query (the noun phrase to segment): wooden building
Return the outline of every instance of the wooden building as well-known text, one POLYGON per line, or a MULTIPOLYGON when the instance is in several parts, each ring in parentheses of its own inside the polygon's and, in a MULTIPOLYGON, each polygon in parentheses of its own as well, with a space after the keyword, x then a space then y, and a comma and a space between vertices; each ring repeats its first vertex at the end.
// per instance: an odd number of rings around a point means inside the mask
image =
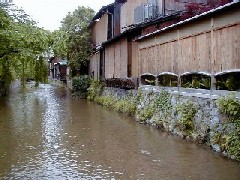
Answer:
POLYGON ((55 57, 51 57, 49 60, 49 76, 53 79, 58 79, 58 80, 66 82, 67 80, 67 76, 69 76, 69 72, 67 71, 69 71, 68 62, 67 60, 59 59, 55 57))
POLYGON ((137 39, 139 56, 137 63, 134 66, 136 70, 133 74, 137 76, 145 72, 156 74, 160 72, 167 71, 179 74, 192 71, 204 71, 210 73, 214 73, 234 69, 240 69, 240 8, 239 3, 219 8, 214 10, 181 22, 174 24, 173 25, 143 36, 137 39))
MULTIPOLYGON (((204 72, 213 74, 224 71, 240 69, 240 5, 239 1, 213 1, 220 6, 205 12, 205 9, 197 15, 186 19, 182 18, 186 15, 186 1, 176 0, 167 0, 163 1, 157 0, 127 0, 123 1, 118 1, 102 8, 95 16, 91 25, 92 33, 92 41, 94 45, 94 52, 90 59, 90 64, 89 73, 93 75, 95 79, 104 78, 119 78, 138 77, 142 74, 147 73, 151 73, 156 75, 163 72, 170 72, 178 75, 187 72, 204 72)), ((190 0, 194 5, 199 4, 201 8, 213 2, 208 0, 190 0)))

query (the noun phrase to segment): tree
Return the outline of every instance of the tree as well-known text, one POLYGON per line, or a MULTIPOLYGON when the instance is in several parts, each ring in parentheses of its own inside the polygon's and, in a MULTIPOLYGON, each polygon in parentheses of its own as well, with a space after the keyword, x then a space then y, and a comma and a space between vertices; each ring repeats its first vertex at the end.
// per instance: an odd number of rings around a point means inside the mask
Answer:
POLYGON ((58 57, 63 58, 67 58, 68 47, 67 44, 68 38, 68 34, 65 32, 61 30, 56 30, 52 32, 51 37, 51 47, 53 50, 55 56, 58 57))
POLYGON ((0 4, 0 42, 1 40, 0 49, 0 76, 1 80, 5 82, 6 89, 10 82, 10 78, 13 75, 20 78, 24 87, 25 85, 25 81, 28 75, 34 77, 34 68, 36 63, 36 59, 49 49, 50 44, 50 40, 49 38, 50 32, 49 32, 37 27, 35 22, 31 20, 29 16, 22 10, 14 6, 9 6, 4 4, 0 4))
POLYGON ((69 14, 61 21, 62 25, 60 29, 62 31, 66 33, 67 34, 66 39, 67 37, 67 57, 69 60, 69 64, 72 71, 72 76, 76 75, 79 71, 82 65, 86 65, 92 50, 91 44, 90 41, 90 37, 89 24, 95 13, 93 9, 86 7, 80 6, 82 7, 79 7, 71 13, 67 13, 69 14))

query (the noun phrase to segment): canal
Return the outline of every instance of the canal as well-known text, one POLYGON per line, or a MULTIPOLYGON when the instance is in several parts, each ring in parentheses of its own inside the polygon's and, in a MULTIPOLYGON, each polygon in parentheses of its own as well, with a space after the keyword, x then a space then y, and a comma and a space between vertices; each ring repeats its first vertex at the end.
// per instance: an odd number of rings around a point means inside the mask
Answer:
POLYGON ((19 88, 13 89, 9 97, 0 99, 0 179, 32 179, 36 180, 51 179, 144 179, 148 180, 153 179, 182 180, 191 179, 195 180, 199 179, 220 180, 240 180, 240 164, 220 156, 214 153, 209 149, 168 134, 147 126, 136 123, 133 119, 112 111, 104 109, 101 106, 81 100, 72 100, 67 89, 46 85, 40 85, 39 89, 29 87, 27 91, 23 91, 19 88))

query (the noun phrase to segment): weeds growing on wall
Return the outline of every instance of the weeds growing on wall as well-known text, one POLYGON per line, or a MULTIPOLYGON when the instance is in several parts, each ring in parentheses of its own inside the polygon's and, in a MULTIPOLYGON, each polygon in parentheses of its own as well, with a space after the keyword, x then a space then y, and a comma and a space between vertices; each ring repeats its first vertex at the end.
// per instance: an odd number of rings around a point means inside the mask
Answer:
POLYGON ((155 124, 159 125, 163 124, 161 123, 166 120, 170 113, 171 108, 172 108, 170 100, 171 97, 169 93, 168 92, 163 90, 164 91, 161 91, 159 95, 156 96, 155 94, 153 98, 151 98, 149 97, 154 95, 151 92, 149 93, 148 94, 148 98, 152 100, 149 100, 148 105, 144 106, 144 108, 140 109, 138 113, 140 121, 144 122, 144 121, 152 119, 155 124), (159 114, 157 116, 153 116, 157 113, 159 114))
POLYGON ((153 98, 153 92, 148 92, 150 93, 147 93, 145 98, 141 97, 140 100, 140 104, 142 104, 145 100, 144 106, 143 106, 139 109, 138 110, 137 115, 138 115, 137 119, 141 122, 144 122, 151 119, 154 114, 155 110, 156 112, 155 98, 153 98))
POLYGON ((112 95, 108 96, 101 96, 99 97, 97 102, 102 105, 106 108, 111 108, 115 110, 116 111, 121 112, 125 114, 131 115, 135 115, 136 110, 138 101, 138 96, 134 96, 131 94, 122 99, 118 99, 112 95))
POLYGON ((111 96, 100 96, 98 99, 97 103, 101 104, 104 108, 113 108, 113 106, 117 101, 117 99, 115 97, 111 96))
POLYGON ((166 91, 162 90, 164 91, 161 91, 157 98, 155 100, 156 112, 158 112, 158 115, 154 116, 154 118, 152 119, 155 124, 158 125, 162 126, 164 121, 166 123, 168 118, 170 117, 170 112, 171 114, 172 107, 170 99, 171 99, 171 95, 166 91))
POLYGON ((142 122, 146 122, 144 121, 151 119, 153 117, 156 107, 155 109, 154 103, 150 103, 150 104, 140 111, 139 112, 139 120, 142 122))
POLYGON ((130 96, 128 97, 124 97, 126 98, 117 101, 114 105, 114 110, 116 110, 116 111, 124 113, 124 114, 135 115, 137 104, 134 98, 130 96))
POLYGON ((156 99, 155 102, 157 108, 161 111, 166 112, 170 109, 172 108, 172 106, 170 100, 171 96, 168 92, 163 90, 156 99))
POLYGON ((93 101, 97 102, 103 90, 104 85, 101 82, 97 80, 92 80, 90 86, 87 90, 87 98, 89 101, 93 101))
POLYGON ((218 139, 218 143, 219 143, 223 151, 226 150, 226 151, 229 155, 233 156, 238 160, 240 160, 240 102, 233 93, 228 96, 219 98, 217 101, 217 105, 220 112, 220 113, 225 114, 227 118, 225 124, 225 126, 232 126, 232 130, 229 134, 222 136, 220 135, 218 139))
POLYGON ((186 134, 190 136, 194 129, 193 123, 193 119, 197 111, 196 105, 193 102, 189 101, 185 101, 187 102, 183 102, 177 105, 176 106, 176 110, 178 118, 178 120, 177 124, 182 132, 188 133, 186 134))

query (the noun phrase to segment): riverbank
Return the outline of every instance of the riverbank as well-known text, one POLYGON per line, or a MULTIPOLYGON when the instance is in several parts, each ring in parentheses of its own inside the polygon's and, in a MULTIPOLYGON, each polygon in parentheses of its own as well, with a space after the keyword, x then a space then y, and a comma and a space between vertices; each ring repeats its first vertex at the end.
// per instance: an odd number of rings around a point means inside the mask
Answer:
POLYGON ((239 125, 239 106, 240 102, 234 95, 226 96, 223 98, 217 95, 203 94, 194 91, 181 93, 177 91, 162 89, 155 86, 143 86, 136 90, 126 90, 115 88, 109 88, 105 87, 100 97, 96 101, 107 108, 112 108, 118 111, 134 116, 138 122, 150 125, 186 139, 195 141, 201 144, 206 144, 214 151, 235 160, 240 160, 240 148, 239 125))

